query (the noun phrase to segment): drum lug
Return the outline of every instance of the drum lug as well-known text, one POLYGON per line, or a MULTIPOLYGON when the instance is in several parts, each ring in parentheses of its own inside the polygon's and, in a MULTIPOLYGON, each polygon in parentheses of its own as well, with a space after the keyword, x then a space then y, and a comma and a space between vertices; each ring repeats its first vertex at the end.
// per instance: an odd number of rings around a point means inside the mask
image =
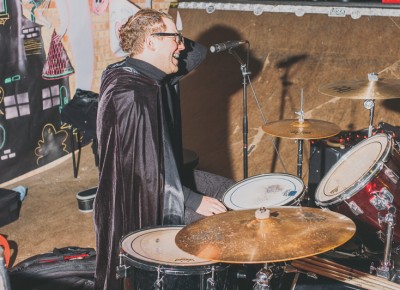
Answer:
POLYGON ((400 252, 400 246, 394 246, 392 250, 394 254, 395 253, 397 256, 400 252))
POLYGON ((385 164, 383 164, 385 168, 384 172, 387 177, 393 182, 391 183, 397 184, 399 179, 399 176, 391 169, 384 163, 385 164))
POLYGON ((266 263, 265 265, 256 275, 256 279, 253 279, 253 282, 256 282, 253 287, 254 290, 270 290, 270 282, 274 275, 273 271, 272 271, 271 267, 268 267, 266 263))
POLYGON ((215 268, 213 265, 211 268, 211 277, 207 279, 207 285, 206 290, 216 290, 215 273, 215 268))
POLYGON ((128 277, 130 272, 130 270, 128 270, 132 267, 124 265, 118 265, 116 269, 116 275, 117 279, 123 279, 128 277))
MULTIPOLYGON (((384 242, 386 237, 385 237, 384 233, 380 230, 376 232, 376 234, 378 238, 381 242, 384 242)), ((381 226, 383 221, 384 221, 384 218, 381 217, 380 213, 378 213, 378 225, 381 226)))
POLYGON ((162 277, 162 273, 160 265, 158 268, 157 266, 157 279, 154 283, 153 286, 155 287, 152 289, 156 290, 160 290, 161 289, 164 277, 163 275, 162 277))
POLYGON ((117 279, 123 279, 128 277, 130 273, 130 270, 131 266, 128 266, 123 263, 123 259, 125 258, 125 255, 121 253, 120 255, 119 253, 119 266, 116 267, 116 275, 117 279))
POLYGON ((344 201, 348 206, 350 210, 351 210, 353 214, 357 216, 360 215, 364 214, 364 212, 354 201, 350 201, 349 204, 346 200, 344 201))
POLYGON ((379 191, 373 192, 371 193, 372 197, 370 199, 370 203, 379 211, 381 211, 387 209, 393 202, 394 197, 393 196, 390 191, 384 187, 378 192, 379 191))

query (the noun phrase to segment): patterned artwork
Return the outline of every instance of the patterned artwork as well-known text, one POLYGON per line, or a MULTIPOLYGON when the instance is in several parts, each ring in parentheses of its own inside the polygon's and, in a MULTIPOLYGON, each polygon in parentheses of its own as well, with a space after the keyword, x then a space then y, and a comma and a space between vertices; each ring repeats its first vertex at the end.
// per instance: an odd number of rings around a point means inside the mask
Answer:
MULTIPOLYGON (((68 135, 66 130, 61 129, 60 111, 63 106, 68 103, 71 96, 69 88, 69 80, 68 75, 74 71, 62 46, 61 39, 54 33, 52 44, 51 54, 46 56, 42 35, 43 26, 35 22, 35 18, 28 18, 23 15, 21 0, 0 0, 0 55, 0 183, 8 181, 36 169, 61 157, 68 153, 67 142, 68 135)), ((33 6, 37 7, 45 5, 47 1, 30 1, 33 6)))
POLYGON ((42 77, 45 79, 54 79, 63 78, 75 72, 71 64, 67 54, 62 43, 62 36, 58 35, 54 29, 52 36, 49 50, 46 62, 44 66, 43 71, 42 77))
POLYGON ((0 0, 0 25, 4 25, 5 23, 9 18, 8 10, 7 9, 6 0, 0 0))
POLYGON ((48 8, 50 4, 50 0, 24 0, 25 3, 31 7, 30 10, 30 18, 32 22, 37 22, 42 23, 50 28, 51 24, 45 17, 44 17, 42 12, 43 10, 48 8))
POLYGON ((102 15, 106 10, 108 8, 109 2, 111 0, 91 0, 91 8, 92 12, 98 15, 102 15))
POLYGON ((68 135, 67 130, 61 130, 57 131, 53 124, 47 124, 43 129, 42 134, 42 138, 38 141, 38 145, 35 149, 35 154, 37 157, 36 161, 38 166, 44 165, 52 161, 53 156, 59 155, 62 152, 68 153, 67 148, 66 142, 68 135), (45 160, 49 158, 51 160, 45 160))

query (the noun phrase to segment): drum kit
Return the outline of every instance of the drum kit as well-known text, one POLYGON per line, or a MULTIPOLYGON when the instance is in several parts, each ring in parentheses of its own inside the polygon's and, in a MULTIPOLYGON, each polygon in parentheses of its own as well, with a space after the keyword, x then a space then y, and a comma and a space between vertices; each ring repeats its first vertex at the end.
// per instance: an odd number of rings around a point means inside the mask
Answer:
POLYGON ((186 226, 159 227, 137 231, 122 238, 120 260, 117 272, 120 277, 125 277, 125 289, 203 289, 207 290, 228 289, 239 289, 233 280, 241 278, 242 272, 231 269, 236 265, 261 265, 253 280, 252 289, 261 290, 274 289, 273 281, 275 277, 295 273, 290 289, 295 289, 300 274, 305 274, 311 278, 323 277, 339 281, 356 289, 400 289, 399 274, 394 257, 400 247, 400 229, 394 226, 400 224, 400 216, 396 213, 400 204, 400 154, 391 134, 373 132, 372 127, 375 99, 388 99, 400 97, 400 82, 396 80, 377 79, 376 75, 371 74, 368 81, 344 81, 321 86, 319 92, 332 96, 353 99, 364 99, 370 112, 370 125, 367 138, 355 145, 334 164, 320 182, 314 196, 314 204, 308 204, 307 189, 302 179, 303 140, 325 139, 338 134, 341 127, 329 122, 304 118, 301 99, 299 118, 266 123, 262 128, 266 133, 275 137, 293 139, 298 142, 297 176, 277 173, 263 174, 247 178, 237 183, 225 192, 222 201, 229 210, 224 213, 205 218, 186 226), (368 273, 319 256, 335 251, 356 237, 360 233, 380 242, 382 247, 379 252, 379 266, 370 265, 368 273), (144 278, 152 274, 151 285, 145 286, 144 278), (136 275, 127 275, 127 268, 135 268, 136 275))

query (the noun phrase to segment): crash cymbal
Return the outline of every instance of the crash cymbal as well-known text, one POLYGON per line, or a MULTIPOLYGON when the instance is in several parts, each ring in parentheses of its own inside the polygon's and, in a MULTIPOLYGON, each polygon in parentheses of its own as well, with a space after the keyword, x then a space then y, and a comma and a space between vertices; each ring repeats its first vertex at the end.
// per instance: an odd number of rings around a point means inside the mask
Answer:
POLYGON ((332 123, 325 121, 309 119, 305 119, 303 122, 298 119, 287 119, 271 122, 263 125, 263 130, 267 133, 274 136, 279 137, 293 139, 320 139, 327 138, 333 136, 337 134, 341 131, 340 127, 332 123))
POLYGON ((338 97, 352 99, 387 99, 400 98, 400 80, 396 79, 385 79, 381 79, 373 80, 355 80, 353 81, 345 80, 320 86, 318 91, 329 96, 338 97))
POLYGON ((353 221, 338 213, 323 209, 300 207, 278 207, 269 209, 270 217, 263 217, 266 213, 261 210, 248 210, 230 211, 197 221, 185 227, 177 233, 175 240, 178 247, 184 251, 200 258, 221 262, 232 263, 264 263, 285 261, 307 257, 325 252, 345 243, 354 235, 356 227, 353 221))

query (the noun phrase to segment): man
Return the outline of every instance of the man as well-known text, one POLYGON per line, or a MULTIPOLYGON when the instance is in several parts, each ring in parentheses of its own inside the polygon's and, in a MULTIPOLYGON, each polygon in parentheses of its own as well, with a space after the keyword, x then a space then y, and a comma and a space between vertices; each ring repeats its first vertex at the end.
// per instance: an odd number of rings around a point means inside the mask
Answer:
MULTIPOLYGON (((109 66, 103 74, 97 123, 97 134, 99 145, 99 183, 94 207, 97 251, 97 259, 95 289, 120 289, 120 283, 115 277, 118 260, 119 241, 124 235, 141 228, 159 225, 183 224, 186 210, 187 223, 202 216, 208 216, 225 212, 226 208, 218 199, 198 193, 183 186, 180 177, 182 165, 179 115, 173 87, 184 74, 194 69, 204 58, 206 54, 205 48, 186 39, 184 44, 182 35, 178 31, 171 16, 151 9, 142 9, 129 19, 120 29, 120 46, 129 56, 125 60, 109 66), (184 54, 187 58, 184 63, 180 59, 184 54)), ((211 175, 212 181, 201 182, 208 177, 206 173, 195 175, 196 183, 209 194, 216 196, 232 185, 233 181, 211 175)))

